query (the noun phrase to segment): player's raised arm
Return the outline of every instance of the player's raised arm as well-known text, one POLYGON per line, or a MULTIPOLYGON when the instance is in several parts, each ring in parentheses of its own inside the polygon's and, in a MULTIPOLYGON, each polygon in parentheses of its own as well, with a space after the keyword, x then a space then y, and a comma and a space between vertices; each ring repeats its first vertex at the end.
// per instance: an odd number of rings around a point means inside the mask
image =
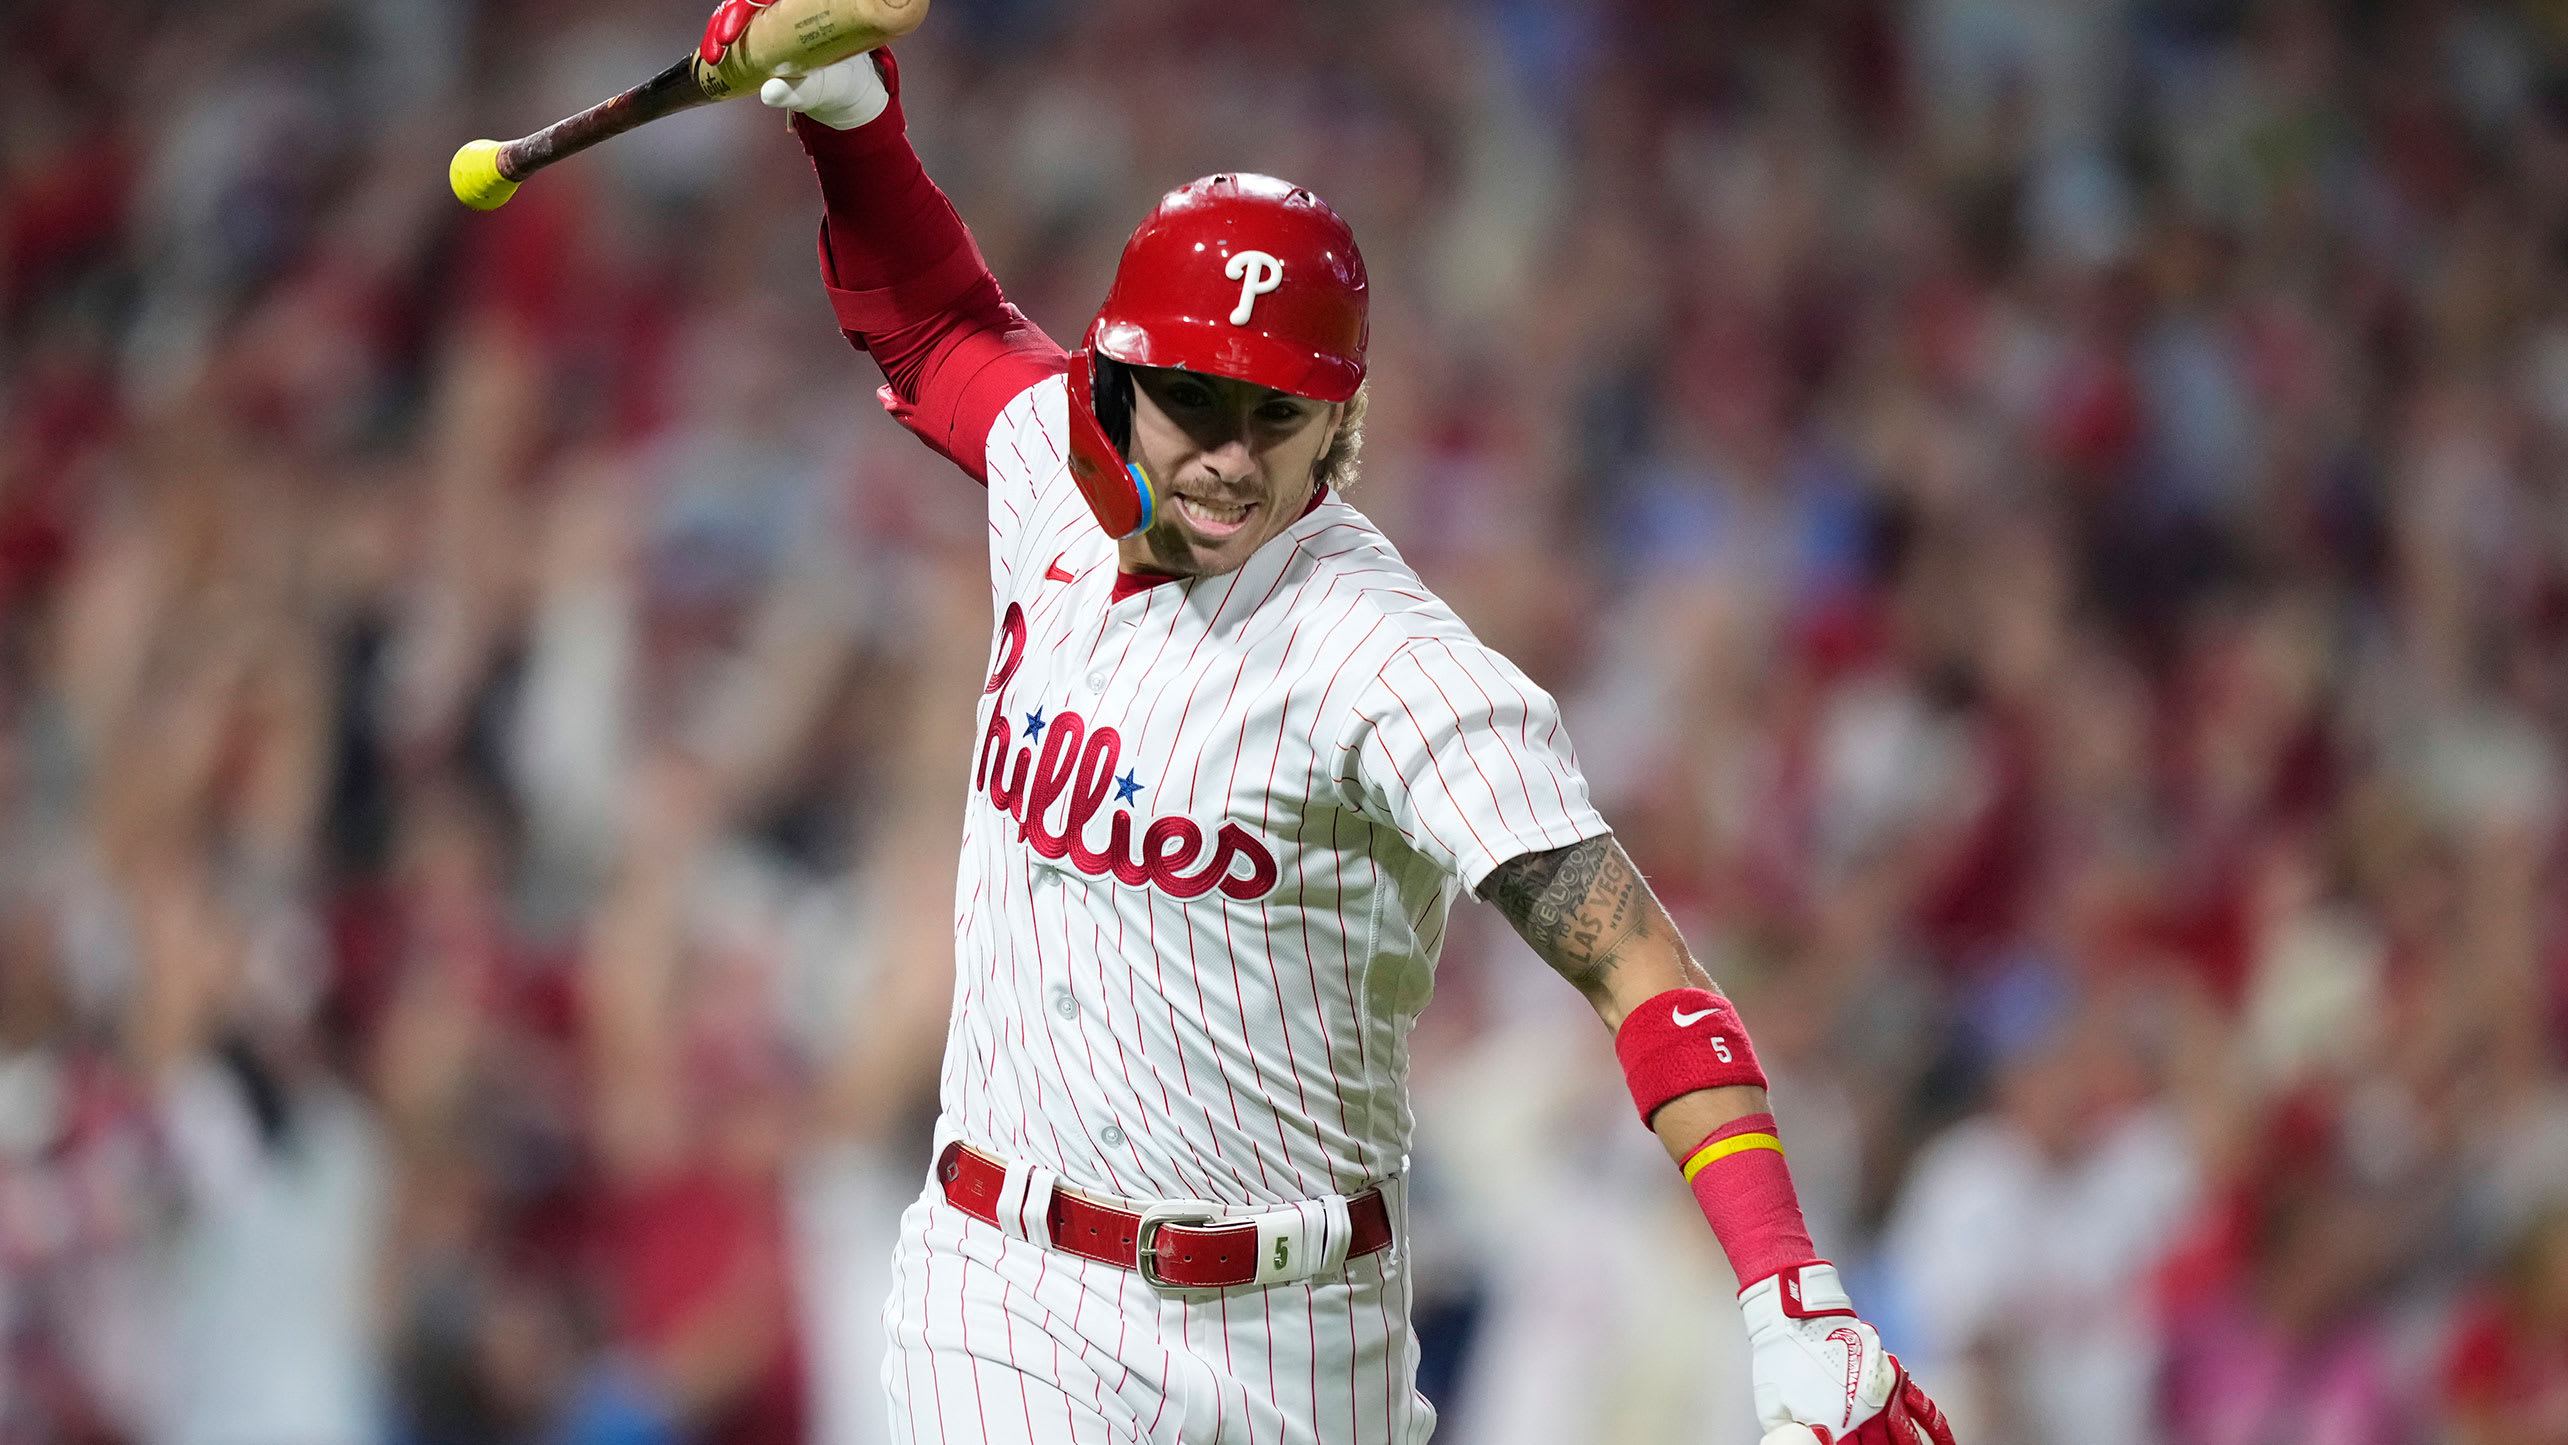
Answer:
MULTIPOLYGON (((1006 301, 958 213, 926 173, 906 134, 897 67, 888 50, 876 50, 815 71, 768 80, 759 94, 763 104, 795 112, 793 129, 813 163, 826 209, 820 240, 820 263, 833 311, 850 343, 872 354, 887 378, 880 397, 896 419, 977 480, 986 480, 985 449, 992 422, 1013 399, 1066 366, 1064 351, 1006 301)), ((706 45, 715 45, 719 28, 746 0, 727 0, 708 26, 706 45)))
POLYGON ((1953 1445, 1940 1413, 1883 1349, 1876 1331, 1857 1317, 1830 1264, 1816 1257, 1767 1104, 1766 1081, 1738 1015, 1691 955, 1673 922, 1617 840, 1609 834, 1509 859, 1483 878, 1477 893, 1503 913, 1532 947, 1587 998, 1609 1028, 1640 1114, 1678 1162, 1744 1287, 1740 1296, 1750 1333, 1755 1401, 1770 1445, 1860 1439, 1914 1445, 1923 1437, 1953 1445))

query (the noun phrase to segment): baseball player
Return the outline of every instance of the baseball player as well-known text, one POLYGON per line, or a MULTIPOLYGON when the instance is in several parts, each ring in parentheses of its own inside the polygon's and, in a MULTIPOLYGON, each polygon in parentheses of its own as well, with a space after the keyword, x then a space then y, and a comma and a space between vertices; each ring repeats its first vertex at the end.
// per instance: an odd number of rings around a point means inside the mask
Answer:
MULTIPOLYGON (((1940 1416, 1861 1320, 1805 1231, 1747 1034, 1593 807, 1551 698, 1472 636, 1347 499, 1365 405, 1366 272, 1350 229, 1314 194, 1262 175, 1213 175, 1170 192, 1139 226, 1080 349, 1066 354, 1010 306, 906 139, 896 66, 883 52, 767 83, 761 99, 792 112, 826 202, 819 257, 839 326, 882 367, 884 406, 987 490, 995 627, 956 890, 956 981, 932 1177, 903 1222, 886 1322, 893 1437, 918 1441, 1408 1444, 1428 1438, 1434 1413, 1415 1391, 1405 1246, 1406 1046, 1458 890, 1493 903, 1610 1027, 1641 1116, 1671 1150, 1745 1286, 1756 1409, 1775 1444, 1951 1445, 1940 1416)), ((727 0, 703 42, 715 60, 753 0, 727 0)))

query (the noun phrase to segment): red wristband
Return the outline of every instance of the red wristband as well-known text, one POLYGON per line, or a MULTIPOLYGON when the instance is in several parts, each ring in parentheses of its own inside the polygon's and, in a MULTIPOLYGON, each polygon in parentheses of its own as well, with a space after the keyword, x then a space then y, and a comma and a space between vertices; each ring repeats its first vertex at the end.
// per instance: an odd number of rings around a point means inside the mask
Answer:
POLYGON ((1690 1151, 1682 1166, 1689 1184, 1743 1287, 1816 1257, 1770 1113, 1739 1118, 1712 1133, 1690 1151))
POLYGON ((1735 1009, 1720 995, 1701 989, 1677 989, 1654 996, 1629 1013, 1616 1033, 1616 1052, 1645 1126, 1660 1107, 1681 1095, 1705 1089, 1733 1086, 1765 1087, 1767 1083, 1735 1009))

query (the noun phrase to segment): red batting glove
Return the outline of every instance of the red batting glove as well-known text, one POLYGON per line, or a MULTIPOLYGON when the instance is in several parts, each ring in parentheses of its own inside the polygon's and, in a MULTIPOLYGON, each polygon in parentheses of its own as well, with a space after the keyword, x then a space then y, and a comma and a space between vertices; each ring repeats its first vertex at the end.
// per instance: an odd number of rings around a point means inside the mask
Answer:
POLYGON ((776 0, 724 0, 709 18, 697 55, 707 65, 719 64, 731 45, 739 39, 756 13, 774 4, 776 0))
POLYGON ((1894 1356, 1885 1357, 1898 1378, 1891 1400, 1882 1410, 1840 1438, 1823 1426, 1790 1425, 1768 1433, 1760 1445, 1803 1445, 1803 1431, 1815 1445, 1955 1445, 1950 1427, 1942 1412, 1904 1370, 1894 1356))
POLYGON ((1764 1278, 1741 1290, 1740 1299, 1751 1348, 1751 1377, 1758 1418, 1766 1430, 1759 1445, 1955 1445, 1944 1414, 1880 1344, 1878 1333, 1855 1314, 1831 1264, 1813 1259, 1764 1278))
POLYGON ((1951 1429, 1943 1413, 1899 1363, 1895 1354, 1887 1357, 1900 1379, 1890 1403, 1881 1413, 1857 1428, 1850 1438, 1850 1445, 1955 1445, 1951 1429))
POLYGON ((1752 1392, 1759 1423, 1766 1429, 1763 1445, 1835 1445, 1856 1440, 1866 1426, 1894 1404, 1899 1380, 1874 1328, 1857 1317, 1832 1264, 1811 1259, 1755 1281, 1738 1295, 1749 1342, 1752 1392))

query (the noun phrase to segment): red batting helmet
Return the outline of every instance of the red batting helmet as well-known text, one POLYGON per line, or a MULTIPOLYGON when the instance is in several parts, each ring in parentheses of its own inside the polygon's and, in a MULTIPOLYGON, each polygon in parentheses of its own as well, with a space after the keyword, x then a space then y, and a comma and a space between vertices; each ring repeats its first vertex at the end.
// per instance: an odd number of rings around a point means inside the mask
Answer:
POLYGON ((1152 521, 1155 500, 1148 479, 1122 455, 1129 433, 1132 382, 1122 366, 1177 368, 1236 379, 1331 403, 1349 400, 1363 381, 1367 323, 1367 280, 1363 262, 1347 223, 1311 192, 1262 174, 1220 174, 1195 181, 1165 195, 1128 240, 1104 305, 1071 362, 1072 473, 1105 530, 1119 538, 1144 530, 1152 521))

